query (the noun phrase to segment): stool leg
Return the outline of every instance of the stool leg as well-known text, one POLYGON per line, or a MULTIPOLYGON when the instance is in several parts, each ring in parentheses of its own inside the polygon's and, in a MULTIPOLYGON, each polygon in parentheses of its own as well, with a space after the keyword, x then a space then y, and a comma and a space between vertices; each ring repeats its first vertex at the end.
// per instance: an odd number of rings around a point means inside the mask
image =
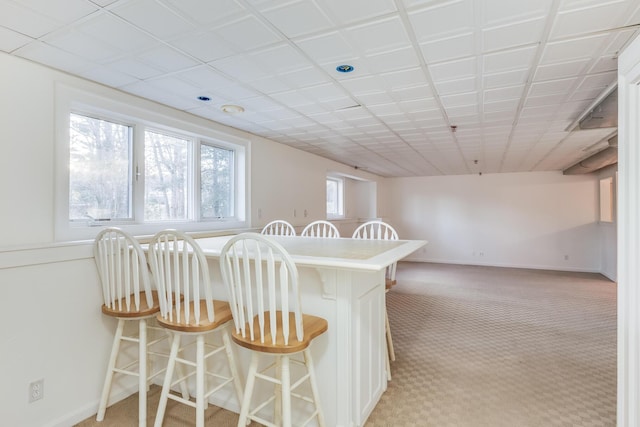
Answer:
POLYGON ((311 354, 310 348, 306 348, 304 351, 304 356, 305 364, 309 373, 309 377, 314 403, 316 408, 317 414, 318 423, 319 427, 325 427, 325 422, 324 417, 320 402, 319 395, 313 362, 311 354))
POLYGON ((389 320, 387 311, 385 306, 385 327, 386 335, 387 349, 391 361, 395 361, 396 360, 392 337, 391 333, 389 320))
POLYGON ((282 394, 282 427, 291 427, 291 390, 290 367, 290 360, 288 355, 282 355, 281 358, 281 372, 282 394))
POLYGON ((166 409, 169 391, 170 391, 173 372, 176 362, 177 354, 180 346, 181 336, 179 333, 174 333, 170 354, 165 373, 165 377, 159 402, 155 420, 154 427, 160 427, 162 426, 164 414, 166 409))
POLYGON ((111 354, 109 360, 99 407, 96 418, 97 421, 103 421, 107 406, 115 367, 119 351, 121 340, 125 324, 125 319, 119 319, 112 346, 111 354))
POLYGON ((139 322, 139 368, 138 374, 139 378, 139 427, 146 427, 147 409, 147 385, 148 387, 147 378, 147 326, 146 319, 140 319, 139 322))
MULTIPOLYGON (((184 399, 188 400, 190 396, 187 383, 187 379, 180 382, 180 388, 182 396, 184 399)), ((185 378, 184 369, 183 365, 178 363, 175 368, 180 378, 185 378)), ((167 338, 168 344, 171 345, 173 336, 170 331, 165 329, 165 331, 167 338)))
POLYGON ((248 416, 250 408, 252 394, 255 382, 259 356, 256 352, 252 352, 252 357, 248 371, 246 385, 244 393, 242 402, 240 415, 238 423, 238 427, 243 427, 247 425, 248 416))
MULTIPOLYGON (((274 424, 278 425, 282 425, 282 382, 274 384, 274 394, 275 398, 274 403, 274 424)), ((282 360, 281 356, 277 355, 275 362, 275 377, 280 381, 282 377, 282 360)))
POLYGON ((241 404, 243 399, 243 395, 242 384, 233 353, 227 329, 222 330, 222 338, 230 369, 231 374, 233 378, 233 382, 236 393, 238 399, 238 403, 241 404))
POLYGON ((204 398, 205 380, 204 370, 205 372, 204 347, 204 335, 201 334, 196 337, 196 427, 204 427, 204 419, 205 403, 204 398))

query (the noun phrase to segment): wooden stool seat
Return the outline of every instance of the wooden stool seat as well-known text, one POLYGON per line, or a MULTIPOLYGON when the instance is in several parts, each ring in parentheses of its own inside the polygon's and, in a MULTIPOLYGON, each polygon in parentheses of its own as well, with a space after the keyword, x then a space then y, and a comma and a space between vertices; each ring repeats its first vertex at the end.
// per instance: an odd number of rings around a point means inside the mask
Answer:
POLYGON ((232 320, 232 313, 227 301, 212 300, 215 314, 213 322, 209 320, 207 314, 206 302, 201 300, 199 303, 200 307, 200 316, 197 322, 194 313, 194 303, 190 302, 191 306, 189 323, 186 321, 184 310, 179 315, 175 309, 172 309, 172 315, 166 318, 158 314, 158 323, 165 328, 176 331, 185 332, 205 332, 213 330, 232 320))
POLYGON ((138 310, 131 306, 127 311, 126 306, 126 299, 131 299, 133 295, 121 298, 113 302, 113 308, 103 303, 102 308, 103 314, 117 318, 133 318, 148 317, 160 312, 160 308, 157 291, 151 291, 153 304, 149 307, 146 298, 146 292, 140 292, 140 304, 138 310))
MULTIPOLYGON (((302 323, 304 330, 304 334, 302 340, 298 341, 295 335, 295 330, 290 329, 288 343, 285 344, 284 335, 282 327, 282 311, 276 311, 276 319, 277 322, 275 344, 272 343, 273 337, 270 331, 271 327, 271 322, 268 314, 265 314, 264 337, 264 342, 257 340, 252 340, 249 336, 243 337, 241 332, 232 331, 232 340, 237 344, 241 346, 252 350, 266 353, 281 354, 287 354, 300 352, 307 348, 313 339, 328 330, 328 324, 326 320, 320 317, 310 315, 302 314, 302 323)), ((254 316, 253 330, 259 332, 260 328, 258 316, 254 316)), ((294 313, 289 313, 289 324, 295 324, 295 319, 294 313)), ((245 330, 249 330, 248 324, 245 330)))

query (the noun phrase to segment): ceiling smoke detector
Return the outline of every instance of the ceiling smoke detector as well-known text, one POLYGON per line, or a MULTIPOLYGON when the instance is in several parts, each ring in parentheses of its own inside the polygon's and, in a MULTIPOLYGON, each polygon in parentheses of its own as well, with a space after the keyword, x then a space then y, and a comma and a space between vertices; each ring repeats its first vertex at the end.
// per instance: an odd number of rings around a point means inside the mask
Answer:
POLYGON ((450 128, 452 133, 455 133, 457 129, 457 125, 451 125, 450 128))
POLYGON ((221 105, 221 110, 226 113, 229 114, 236 114, 244 112, 246 110, 242 107, 237 105, 227 104, 222 106, 221 105))

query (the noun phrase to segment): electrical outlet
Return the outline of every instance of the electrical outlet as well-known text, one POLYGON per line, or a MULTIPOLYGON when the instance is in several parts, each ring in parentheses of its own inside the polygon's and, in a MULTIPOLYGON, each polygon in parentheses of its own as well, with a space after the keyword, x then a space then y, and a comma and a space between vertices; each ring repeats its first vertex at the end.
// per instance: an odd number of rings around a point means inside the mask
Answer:
POLYGON ((40 379, 29 384, 29 393, 28 402, 30 403, 42 399, 44 396, 44 379, 40 379))

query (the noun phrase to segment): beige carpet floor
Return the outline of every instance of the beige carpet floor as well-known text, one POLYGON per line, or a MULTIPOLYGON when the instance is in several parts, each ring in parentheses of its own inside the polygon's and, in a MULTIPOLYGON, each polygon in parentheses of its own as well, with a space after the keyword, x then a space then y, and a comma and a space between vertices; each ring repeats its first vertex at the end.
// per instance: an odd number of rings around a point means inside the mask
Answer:
MULTIPOLYGON (((399 263, 398 284, 388 295, 388 309, 397 358, 392 365, 393 380, 367 422, 367 427, 398 426, 470 427, 526 427, 573 426, 588 427, 615 426, 616 394, 616 284, 597 274, 416 263, 399 263)), ((77 426, 135 426, 137 414, 137 394, 109 408, 104 422, 96 423, 93 416, 77 426)), ((170 403, 164 425, 168 427, 193 425, 194 409, 170 403)), ((236 426, 238 415, 211 406, 207 412, 207 426, 236 426)), ((149 426, 153 422, 159 389, 153 386, 149 399, 149 426)))

